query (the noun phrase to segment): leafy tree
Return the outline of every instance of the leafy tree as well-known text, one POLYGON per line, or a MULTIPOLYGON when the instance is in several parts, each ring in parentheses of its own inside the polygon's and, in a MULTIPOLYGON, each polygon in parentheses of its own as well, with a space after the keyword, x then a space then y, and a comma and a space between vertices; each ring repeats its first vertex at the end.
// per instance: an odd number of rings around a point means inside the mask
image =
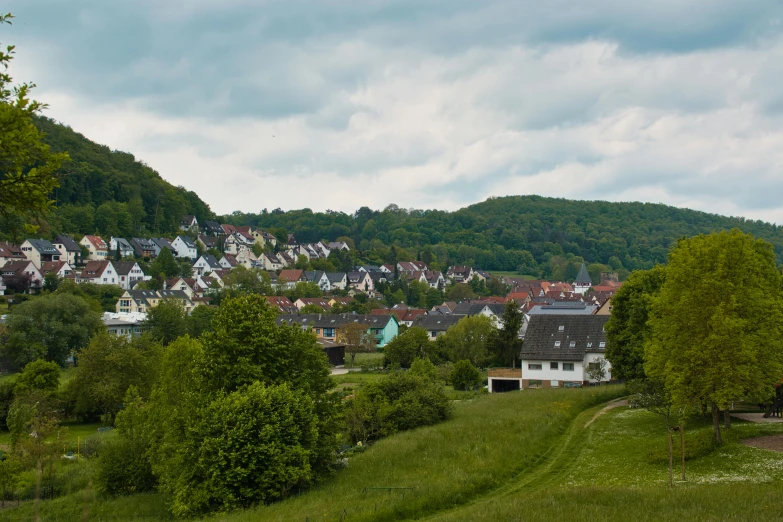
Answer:
POLYGON ((432 381, 437 380, 438 376, 436 367, 429 359, 417 357, 411 365, 409 371, 412 375, 416 375, 432 381))
POLYGON ((77 296, 83 299, 89 304, 90 308, 98 312, 104 311, 111 312, 115 312, 117 300, 125 291, 114 285, 98 285, 91 283, 82 283, 77 285, 73 280, 66 279, 61 281, 56 292, 58 294, 67 294, 77 296))
POLYGON ((446 289, 445 296, 446 299, 452 301, 460 301, 466 299, 472 299, 476 297, 476 295, 472 288, 469 284, 456 283, 451 285, 446 289))
POLYGON ((317 305, 313 304, 307 304, 300 309, 299 314, 312 314, 323 313, 326 311, 317 305))
POLYGON ((147 315, 145 325, 150 336, 164 345, 168 345, 179 337, 186 334, 188 329, 188 319, 183 305, 181 301, 177 299, 164 299, 156 306, 150 309, 147 315))
POLYGON ((74 373, 66 388, 66 394, 73 405, 74 414, 86 418, 94 418, 100 414, 109 421, 122 409, 123 399, 130 388, 134 387, 144 396, 148 396, 156 375, 157 355, 155 349, 143 351, 136 347, 133 341, 124 336, 113 336, 106 333, 95 337, 87 348, 82 351, 79 365, 74 369, 74 373))
POLYGON ((480 385, 482 381, 480 372, 476 368, 469 360, 460 360, 454 364, 450 378, 450 381, 455 390, 467 391, 476 389, 480 385))
POLYGON ((599 383, 605 378, 607 374, 606 370, 607 366, 607 361, 603 357, 599 357, 592 362, 588 364, 586 372, 590 380, 599 383))
POLYGON ((201 305, 194 308, 186 319, 187 333, 189 335, 193 338, 199 338, 205 333, 212 330, 212 326, 211 325, 213 316, 217 312, 217 308, 210 306, 201 305))
POLYGON ((488 361, 488 347, 495 334, 496 329, 489 317, 478 315, 470 317, 466 317, 460 320, 439 338, 446 350, 449 360, 456 363, 457 361, 466 360, 477 366, 483 366, 488 361))
POLYGON ((300 298, 307 297, 321 297, 324 293, 317 284, 310 282, 298 282, 294 288, 287 291, 285 295, 293 302, 300 298))
POLYGON ((0 382, 0 430, 4 430, 8 429, 6 422, 6 418, 13 402, 13 397, 14 383, 11 381, 0 382))
POLYGON ((55 393, 59 389, 60 372, 60 368, 55 362, 49 362, 39 359, 26 365, 24 369, 16 378, 14 382, 14 395, 22 395, 34 390, 40 391, 50 395, 55 393))
POLYGON ((398 365, 404 368, 409 368, 416 358, 426 358, 431 342, 427 333, 422 327, 413 327, 408 329, 404 333, 396 335, 384 348, 384 357, 386 365, 398 365))
POLYGON ((153 276, 157 276, 160 274, 164 274, 165 278, 170 278, 178 276, 180 272, 180 266, 170 249, 162 247, 160 252, 151 266, 151 271, 153 276))
POLYGON ((719 416, 733 401, 742 400, 760 401, 771 395, 783 372, 783 302, 781 298, 781 276, 775 264, 774 253, 770 244, 736 230, 681 240, 671 252, 665 280, 658 296, 653 301, 650 323, 651 336, 645 350, 645 371, 647 375, 663 382, 675 405, 685 407, 695 404, 708 404, 712 412, 716 444, 722 444, 719 416))
POLYGON ((338 342, 345 344, 345 352, 351 356, 351 365, 354 366, 355 358, 358 353, 369 353, 375 351, 375 344, 373 336, 366 325, 358 322, 349 322, 339 328, 337 338, 338 342))
POLYGON ((487 346, 491 356, 498 365, 505 366, 509 364, 515 368, 515 363, 519 356, 522 344, 519 334, 522 328, 524 322, 524 318, 518 304, 512 300, 506 304, 501 320, 502 327, 495 332, 491 337, 487 346))
POLYGON ((60 283, 60 279, 56 273, 52 272, 45 275, 44 278, 43 291, 54 292, 58 289, 60 283))
POLYGON ((605 356, 612 364, 613 377, 622 380, 644 379, 644 348, 650 337, 650 327, 648 323, 650 309, 653 299, 658 293, 666 278, 666 268, 661 264, 649 270, 633 272, 612 298, 612 314, 605 327, 608 343, 605 356))
POLYGON ((87 344, 92 336, 103 328, 100 314, 92 310, 86 301, 70 294, 52 294, 27 301, 12 308, 8 316, 7 323, 9 331, 8 339, 3 349, 10 360, 20 367, 40 358, 56 362, 62 366, 71 354, 76 353, 87 344))
POLYGON ((9 454, 0 456, 0 492, 3 496, 0 496, 0 507, 5 508, 5 501, 14 491, 20 482, 21 474, 23 470, 23 466, 20 458, 13 454, 9 454))
MULTIPOLYGON (((13 86, 11 77, 7 71, 14 54, 14 46, 9 45, 4 52, 0 51, 0 141, 0 213, 6 224, 13 223, 12 217, 17 215, 32 216, 39 216, 45 213, 51 205, 49 194, 58 184, 57 172, 63 162, 69 159, 66 153, 53 153, 47 145, 43 143, 41 134, 34 124, 34 117, 46 106, 30 99, 29 94, 35 84, 27 83, 13 86)), ((0 15, 0 25, 11 23, 12 14, 0 15)))

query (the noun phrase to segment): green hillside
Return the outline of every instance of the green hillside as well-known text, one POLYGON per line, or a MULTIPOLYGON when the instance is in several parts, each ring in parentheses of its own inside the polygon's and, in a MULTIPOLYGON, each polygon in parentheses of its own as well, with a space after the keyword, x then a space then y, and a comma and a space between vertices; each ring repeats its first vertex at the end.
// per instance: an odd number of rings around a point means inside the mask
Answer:
POLYGON ((55 152, 66 151, 72 159, 62 167, 60 187, 52 195, 57 205, 41 231, 47 233, 68 232, 126 236, 173 233, 178 230, 179 222, 184 215, 193 214, 200 221, 213 217, 210 207, 193 192, 170 184, 155 171, 129 153, 111 150, 106 146, 95 143, 68 127, 46 118, 37 118, 35 123, 44 134, 44 140, 55 152))
POLYGON ((381 257, 394 257, 394 252, 383 252, 382 246, 393 244, 424 260, 433 259, 442 266, 450 264, 472 264, 486 270, 517 271, 527 274, 567 279, 576 275, 581 259, 620 271, 646 268, 665 261, 670 246, 680 238, 735 227, 771 242, 775 247, 779 263, 783 263, 783 233, 780 226, 762 222, 723 216, 658 204, 640 203, 614 203, 599 201, 576 201, 535 196, 508 196, 489 200, 452 212, 433 210, 408 210, 391 205, 382 211, 374 211, 364 206, 352 215, 337 212, 315 213, 308 209, 284 212, 279 209, 259 214, 238 214, 224 217, 229 223, 254 225, 293 232, 299 241, 314 241, 324 238, 351 237, 361 250, 381 249, 381 257))

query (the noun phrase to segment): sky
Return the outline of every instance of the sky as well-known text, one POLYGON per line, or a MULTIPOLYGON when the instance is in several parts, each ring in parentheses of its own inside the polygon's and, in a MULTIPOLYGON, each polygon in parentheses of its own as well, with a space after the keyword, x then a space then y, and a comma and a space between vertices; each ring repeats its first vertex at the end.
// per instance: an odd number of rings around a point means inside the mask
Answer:
POLYGON ((0 43, 18 46, 11 73, 15 80, 36 82, 35 98, 50 104, 46 115, 111 148, 131 152, 171 182, 196 192, 218 213, 257 212, 264 208, 354 211, 362 206, 455 209, 495 196, 531 194, 565 198, 656 202, 783 224, 783 4, 778 0, 660 0, 652 2, 561 0, 326 0, 9 0, 3 9, 15 15, 14 25, 0 28, 0 43))

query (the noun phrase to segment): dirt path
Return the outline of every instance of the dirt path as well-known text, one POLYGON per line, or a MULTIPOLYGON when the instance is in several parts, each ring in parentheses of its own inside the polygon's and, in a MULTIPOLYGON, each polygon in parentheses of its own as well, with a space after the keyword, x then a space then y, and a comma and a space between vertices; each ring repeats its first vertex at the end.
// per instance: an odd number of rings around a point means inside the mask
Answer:
POLYGON ((742 440, 741 443, 747 446, 779 452, 783 452, 783 435, 774 435, 770 436, 765 436, 742 440))
POLYGON ((474 500, 445 511, 440 511, 434 514, 414 519, 431 521, 458 518, 461 512, 468 508, 498 500, 520 492, 531 493, 557 482, 560 478, 573 464, 581 453, 589 433, 588 426, 599 416, 609 410, 627 404, 622 398, 587 409, 577 416, 558 442, 551 447, 541 458, 538 464, 532 469, 526 469, 515 477, 509 479, 509 483, 474 500))

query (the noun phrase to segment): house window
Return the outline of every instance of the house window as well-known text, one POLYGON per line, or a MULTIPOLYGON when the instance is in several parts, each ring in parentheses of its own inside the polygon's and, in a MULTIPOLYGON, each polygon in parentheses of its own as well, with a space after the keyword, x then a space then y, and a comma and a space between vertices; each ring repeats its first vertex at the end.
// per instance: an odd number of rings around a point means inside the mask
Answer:
POLYGON ((574 371, 574 363, 563 363, 563 371, 574 371))
POLYGON ((555 341, 554 346, 556 347, 560 347, 561 343, 560 341, 555 341))
POLYGON ((528 369, 531 370, 542 370, 542 364, 538 363, 529 363, 528 365, 528 369))
POLYGON ((335 335, 335 329, 333 328, 325 328, 324 327, 323 332, 324 337, 334 337, 335 335))
POLYGON ((605 342, 600 342, 599 345, 600 348, 604 348, 606 344, 605 342))
POLYGON ((575 341, 571 341, 569 345, 569 347, 573 348, 574 346, 575 348, 575 343, 576 345, 575 341))
POLYGON ((554 388, 558 388, 559 386, 560 385, 558 380, 551 380, 550 383, 550 387, 554 388))
POLYGON ((320 335, 321 331, 320 328, 316 328, 315 331, 315 333, 320 335))
POLYGON ((550 362, 550 370, 558 370, 559 368, 559 363, 557 362, 550 362))
POLYGON ((560 325, 562 326, 559 326, 558 331, 563 332, 564 330, 564 325, 560 325))

